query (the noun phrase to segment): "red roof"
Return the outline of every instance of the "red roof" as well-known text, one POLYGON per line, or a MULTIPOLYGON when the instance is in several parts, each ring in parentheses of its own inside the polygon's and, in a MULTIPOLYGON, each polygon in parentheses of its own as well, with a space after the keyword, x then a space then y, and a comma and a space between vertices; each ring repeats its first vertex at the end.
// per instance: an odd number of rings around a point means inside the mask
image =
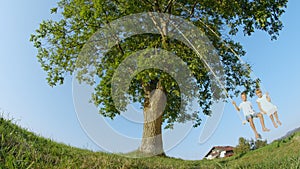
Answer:
MULTIPOLYGON (((233 152, 234 147, 230 146, 215 146, 211 148, 209 152, 204 156, 207 157, 213 152, 213 150, 217 149, 215 150, 217 150, 229 152, 233 152)), ((232 153, 229 154, 225 156, 231 156, 234 154, 232 153)))
POLYGON ((211 149, 217 149, 222 150, 231 151, 235 148, 234 147, 230 146, 215 146, 211 149))

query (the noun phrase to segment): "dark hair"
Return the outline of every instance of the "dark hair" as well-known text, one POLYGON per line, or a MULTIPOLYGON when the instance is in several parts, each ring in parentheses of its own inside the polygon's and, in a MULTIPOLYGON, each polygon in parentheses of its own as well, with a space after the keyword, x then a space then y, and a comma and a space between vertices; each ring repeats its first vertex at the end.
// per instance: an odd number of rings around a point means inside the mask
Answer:
POLYGON ((240 94, 242 95, 246 95, 247 97, 247 93, 248 92, 244 91, 240 94))

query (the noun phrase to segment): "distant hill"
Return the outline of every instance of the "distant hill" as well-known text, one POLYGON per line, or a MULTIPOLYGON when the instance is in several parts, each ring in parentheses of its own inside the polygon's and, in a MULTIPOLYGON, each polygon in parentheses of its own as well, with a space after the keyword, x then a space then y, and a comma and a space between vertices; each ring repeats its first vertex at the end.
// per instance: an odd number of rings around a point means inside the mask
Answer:
POLYGON ((298 132, 300 132, 300 127, 296 128, 288 132, 283 136, 276 140, 281 140, 289 137, 294 134, 298 132))
POLYGON ((187 161, 179 159, 164 157, 136 158, 128 158, 118 155, 99 152, 94 152, 68 146, 64 144, 54 142, 49 139, 42 138, 14 124, 10 120, 6 120, 0 117, 0 168, 57 168, 107 168, 111 169, 118 168, 129 169, 133 168, 144 169, 154 168, 169 169, 186 169, 191 168, 195 169, 202 168, 255 168, 300 168, 300 132, 296 132, 292 137, 288 137, 282 140, 278 140, 264 147, 247 153, 242 155, 236 155, 228 158, 212 160, 203 160, 187 161))

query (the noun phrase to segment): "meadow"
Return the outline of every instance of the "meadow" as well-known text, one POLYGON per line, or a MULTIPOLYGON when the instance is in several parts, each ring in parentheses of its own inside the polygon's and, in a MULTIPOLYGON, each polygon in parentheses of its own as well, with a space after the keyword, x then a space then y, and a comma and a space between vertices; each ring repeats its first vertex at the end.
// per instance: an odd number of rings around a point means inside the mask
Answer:
POLYGON ((244 154, 239 154, 225 159, 205 160, 207 159, 190 161, 168 157, 129 158, 114 154, 99 152, 95 152, 87 150, 76 148, 41 137, 20 127, 12 122, 11 120, 7 120, 0 117, 0 168, 26 168, 105 168, 112 169, 116 168, 121 169, 127 169, 131 168, 142 169, 156 168, 167 169, 176 169, 221 168, 261 168, 268 169, 281 168, 300 169, 300 132, 295 133, 286 138, 275 141, 262 148, 248 152, 244 154))

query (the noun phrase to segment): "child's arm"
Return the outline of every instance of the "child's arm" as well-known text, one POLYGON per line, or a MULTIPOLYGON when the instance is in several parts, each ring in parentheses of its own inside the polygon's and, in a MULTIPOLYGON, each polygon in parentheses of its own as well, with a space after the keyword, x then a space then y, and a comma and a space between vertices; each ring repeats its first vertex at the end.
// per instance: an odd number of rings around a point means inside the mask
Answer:
POLYGON ((240 108, 237 106, 235 101, 232 101, 232 103, 237 111, 240 111, 240 108))
POLYGON ((266 92, 266 95, 267 101, 271 102, 271 99, 268 92, 266 92))
POLYGON ((257 102, 258 106, 260 110, 263 114, 267 114, 262 108, 260 102, 257 102))

